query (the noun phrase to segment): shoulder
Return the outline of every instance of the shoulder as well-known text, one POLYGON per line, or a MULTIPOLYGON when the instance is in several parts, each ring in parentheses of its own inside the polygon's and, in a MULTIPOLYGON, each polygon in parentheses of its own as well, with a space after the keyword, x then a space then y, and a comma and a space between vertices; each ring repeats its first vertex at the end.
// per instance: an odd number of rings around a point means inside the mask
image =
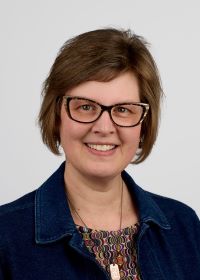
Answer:
POLYGON ((159 207, 163 209, 163 210, 167 210, 167 212, 171 212, 173 215, 174 211, 177 212, 181 211, 181 213, 185 212, 187 214, 191 213, 190 214, 194 213, 194 210, 188 205, 178 200, 171 198, 156 194, 151 192, 145 191, 158 205, 159 203, 159 207))
POLYGON ((174 199, 153 193, 149 192, 137 185, 131 176, 130 176, 126 171, 122 172, 122 177, 126 184, 131 194, 135 200, 137 204, 140 215, 144 218, 148 217, 152 218, 156 220, 162 219, 163 223, 167 222, 170 224, 180 225, 182 223, 186 224, 185 225, 194 223, 199 229, 200 227, 200 222, 194 210, 189 206, 184 203, 174 199))
POLYGON ((34 204, 35 195, 35 191, 33 191, 19 198, 14 201, 0 206, 0 219, 1 219, 5 216, 15 214, 24 209, 32 207, 34 204))
POLYGON ((191 207, 184 203, 172 198, 166 197, 153 193, 145 191, 147 195, 149 195, 159 207, 162 211, 168 220, 171 224, 179 224, 179 225, 183 224, 185 228, 186 225, 193 227, 197 227, 200 233, 200 221, 195 211, 191 207))
POLYGON ((0 247, 4 246, 5 241, 9 242, 9 240, 13 240, 17 239, 19 235, 23 236, 23 234, 22 234, 26 229, 30 228, 30 225, 33 225, 34 221, 34 207, 35 195, 35 191, 33 191, 14 201, 0 206, 0 247))

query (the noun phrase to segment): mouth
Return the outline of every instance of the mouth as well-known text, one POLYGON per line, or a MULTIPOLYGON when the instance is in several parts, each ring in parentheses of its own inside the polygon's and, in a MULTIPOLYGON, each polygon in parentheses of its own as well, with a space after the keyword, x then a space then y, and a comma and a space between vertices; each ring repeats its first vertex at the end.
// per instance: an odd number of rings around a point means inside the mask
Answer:
POLYGON ((117 146, 118 145, 104 144, 90 144, 86 143, 86 146, 94 150, 99 151, 105 152, 108 151, 115 149, 117 146))

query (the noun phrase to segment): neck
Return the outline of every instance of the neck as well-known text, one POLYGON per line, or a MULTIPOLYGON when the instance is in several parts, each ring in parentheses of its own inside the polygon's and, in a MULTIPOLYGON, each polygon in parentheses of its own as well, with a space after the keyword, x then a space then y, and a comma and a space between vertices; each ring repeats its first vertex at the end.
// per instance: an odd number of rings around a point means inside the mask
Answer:
POLYGON ((81 205, 87 204, 92 205, 105 207, 109 205, 119 198, 120 191, 121 187, 121 174, 111 178, 100 178, 85 176, 74 169, 72 165, 67 164, 65 169, 64 180, 65 178, 66 189, 71 198, 76 201, 81 200, 81 205))
POLYGON ((87 226, 94 229, 117 230, 122 226, 122 228, 124 224, 123 222, 124 218, 122 216, 122 224, 120 227, 120 221, 121 209, 124 217, 124 210, 128 211, 133 210, 132 202, 126 186, 124 184, 123 199, 122 204, 127 206, 123 210, 121 207, 122 179, 120 174, 111 178, 102 178, 88 177, 81 174, 76 170, 69 164, 67 163, 64 176, 66 188, 67 195, 72 205, 71 210, 75 223, 80 225, 85 226, 76 213, 72 208, 75 208, 78 213, 84 222, 87 226))

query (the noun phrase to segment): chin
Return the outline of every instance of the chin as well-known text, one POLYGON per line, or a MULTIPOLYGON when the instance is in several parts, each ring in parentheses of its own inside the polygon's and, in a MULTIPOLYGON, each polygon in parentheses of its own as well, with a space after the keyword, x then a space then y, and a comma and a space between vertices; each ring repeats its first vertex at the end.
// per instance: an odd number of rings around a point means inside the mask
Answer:
POLYGON ((110 165, 108 168, 105 164, 104 166, 100 167, 90 168, 86 169, 85 175, 86 174, 91 177, 95 178, 104 179, 108 178, 112 178, 120 174, 122 170, 118 167, 114 168, 110 165))

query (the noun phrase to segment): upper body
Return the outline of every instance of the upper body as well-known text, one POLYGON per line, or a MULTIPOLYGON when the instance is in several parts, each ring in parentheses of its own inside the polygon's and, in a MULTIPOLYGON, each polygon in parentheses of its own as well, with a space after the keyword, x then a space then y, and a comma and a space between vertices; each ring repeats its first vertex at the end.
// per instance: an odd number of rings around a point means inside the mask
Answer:
MULTIPOLYGON (((0 280, 21 280, 25 279, 34 280, 45 279, 52 280, 71 279, 76 280, 80 279, 85 280, 110 279, 108 274, 95 259, 94 255, 88 251, 77 229, 72 217, 66 197, 64 179, 64 175, 65 163, 39 188, 35 191, 17 200, 0 208, 0 280)), ((122 178, 128 187, 130 194, 134 199, 139 210, 139 228, 135 240, 135 246, 137 253, 137 263, 140 273, 140 278, 145 280, 160 279, 180 280, 189 279, 199 280, 200 271, 200 223, 194 211, 187 206, 177 201, 147 192, 140 188, 126 172, 122 172, 122 178)))
POLYGON ((112 29, 101 29, 82 34, 66 42, 59 53, 44 84, 43 97, 39 118, 43 141, 53 153, 59 154, 59 149, 62 147, 67 163, 36 192, 29 195, 14 203, 2 208, 1 213, 0 245, 1 251, 0 259, 3 279, 66 279, 110 279, 114 280, 143 279, 187 279, 192 270, 194 280, 199 272, 199 221, 193 211, 182 204, 147 193, 140 189, 123 171, 130 162, 140 163, 148 157, 156 140, 162 92, 159 76, 155 62, 146 46, 146 42, 140 37, 128 31, 112 29))

